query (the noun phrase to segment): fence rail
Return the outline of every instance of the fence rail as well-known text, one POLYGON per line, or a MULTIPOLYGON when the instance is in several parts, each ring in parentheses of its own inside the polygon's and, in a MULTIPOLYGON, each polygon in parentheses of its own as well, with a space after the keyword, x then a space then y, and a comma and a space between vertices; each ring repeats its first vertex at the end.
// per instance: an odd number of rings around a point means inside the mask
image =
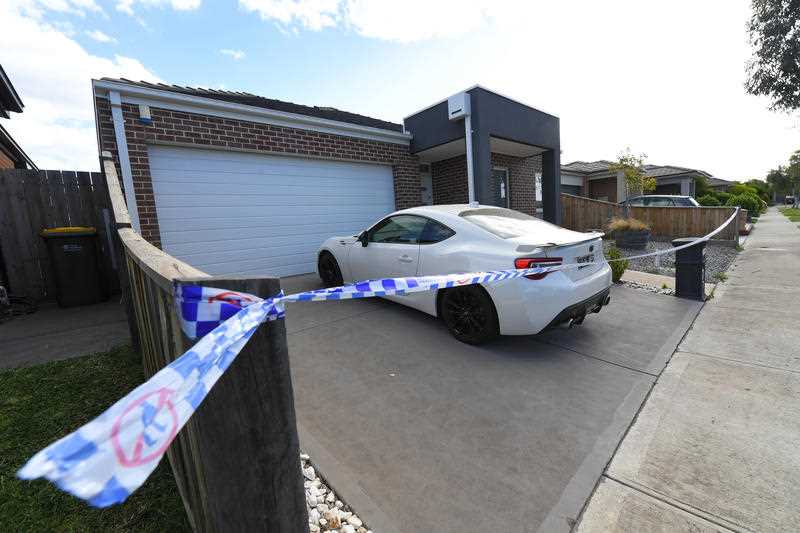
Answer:
MULTIPOLYGON (((299 446, 284 322, 280 320, 262 324, 167 450, 167 455, 190 521, 195 531, 244 531, 259 530, 283 532, 306 531, 308 526, 299 455, 299 446)), ((120 243, 120 262, 124 267, 121 285, 129 310, 132 335, 142 356, 145 374, 149 377, 189 349, 193 343, 181 331, 173 299, 173 283, 187 283, 215 286, 271 298, 280 292, 280 282, 274 278, 248 278, 224 279, 213 277, 167 254, 144 239, 130 227, 130 220, 111 154, 103 152, 103 165, 120 243)))
POLYGON ((114 269, 111 227, 111 213, 105 179, 101 173, 48 170, 39 171, 15 169, 0 170, 0 264, 4 271, 0 284, 7 283, 12 293, 39 301, 53 299, 56 293, 55 278, 45 243, 38 233, 43 229, 64 226, 94 226, 98 232, 98 249, 100 253, 100 269, 104 293, 111 294, 118 290, 118 277, 114 269))
MULTIPOLYGON (((699 237, 709 233, 724 223, 733 213, 735 207, 629 207, 629 216, 641 220, 650 226, 653 237, 670 239, 682 237, 699 237)), ((611 218, 624 216, 623 208, 618 204, 561 193, 563 227, 577 231, 604 230, 611 218)), ((715 239, 736 243, 741 230, 744 229, 747 218, 747 210, 741 210, 736 220, 717 235, 715 239)))

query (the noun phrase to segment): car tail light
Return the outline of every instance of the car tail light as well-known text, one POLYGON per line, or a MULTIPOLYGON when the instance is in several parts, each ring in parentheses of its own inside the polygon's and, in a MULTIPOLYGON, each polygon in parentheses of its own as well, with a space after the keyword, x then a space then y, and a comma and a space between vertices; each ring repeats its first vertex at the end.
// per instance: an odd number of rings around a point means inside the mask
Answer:
MULTIPOLYGON (((558 266, 562 264, 563 259, 559 257, 543 257, 539 258, 517 258, 514 263, 516 269, 521 269, 543 267, 558 266)), ((526 275, 525 277, 532 280, 540 280, 547 276, 550 272, 541 273, 526 275)))

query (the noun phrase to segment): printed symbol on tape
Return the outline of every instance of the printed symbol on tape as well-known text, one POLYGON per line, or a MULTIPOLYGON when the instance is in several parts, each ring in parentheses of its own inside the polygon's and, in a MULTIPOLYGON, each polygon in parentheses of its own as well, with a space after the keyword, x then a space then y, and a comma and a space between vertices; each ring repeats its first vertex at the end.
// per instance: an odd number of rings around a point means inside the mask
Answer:
POLYGON ((208 299, 209 303, 220 301, 241 308, 246 304, 253 303, 255 300, 243 294, 235 292, 230 291, 211 296, 208 299))
POLYGON ((130 404, 114 423, 111 434, 111 440, 118 461, 122 466, 129 467, 139 466, 159 458, 166 450, 178 432, 178 414, 170 399, 173 390, 163 388, 144 395, 130 404), (120 431, 135 432, 136 438, 124 443, 120 441, 120 431))

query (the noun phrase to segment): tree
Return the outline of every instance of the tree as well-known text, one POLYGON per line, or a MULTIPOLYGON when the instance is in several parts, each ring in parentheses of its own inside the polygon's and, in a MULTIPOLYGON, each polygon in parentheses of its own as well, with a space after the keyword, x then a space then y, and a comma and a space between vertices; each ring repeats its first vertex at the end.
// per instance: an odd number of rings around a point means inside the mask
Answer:
POLYGON ((791 188, 792 195, 794 198, 794 206, 797 207, 800 202, 798 198, 798 187, 800 187, 800 150, 796 150, 790 157, 789 161, 789 165, 787 169, 787 174, 789 185, 791 188))
POLYGON ((618 155, 618 160, 610 165, 609 170, 613 173, 622 172, 626 183, 627 196, 636 195, 641 195, 647 192, 654 190, 656 186, 656 182, 655 178, 647 177, 644 166, 645 154, 637 155, 633 155, 629 147, 618 155))
POLYGON ((753 0, 752 5, 753 14, 748 26, 750 41, 753 48, 753 57, 747 64, 748 77, 745 86, 749 93, 755 95, 766 95, 772 99, 771 109, 790 112, 800 108, 800 30, 800 0, 753 0))
POLYGON ((713 194, 713 189, 709 186, 707 178, 703 175, 698 175, 694 177, 695 195, 694 193, 695 198, 699 198, 705 196, 713 194))
POLYGON ((777 196, 784 196, 791 192, 791 186, 786 167, 780 166, 776 169, 770 170, 766 177, 766 181, 770 184, 773 190, 777 196))

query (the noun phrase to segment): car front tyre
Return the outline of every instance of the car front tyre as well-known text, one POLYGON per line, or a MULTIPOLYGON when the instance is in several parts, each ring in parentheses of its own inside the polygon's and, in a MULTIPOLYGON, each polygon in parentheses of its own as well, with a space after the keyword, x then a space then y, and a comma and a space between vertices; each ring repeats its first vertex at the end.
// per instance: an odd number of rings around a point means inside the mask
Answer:
POLYGON ((321 253, 318 260, 318 271, 323 284, 327 287, 335 287, 343 285, 343 278, 338 263, 335 258, 331 253, 326 251, 321 253))
POLYGON ((462 342, 475 345, 484 343, 498 336, 499 328, 496 310, 489 294, 481 287, 477 285, 454 288, 443 291, 440 302, 440 314, 452 335, 458 340, 462 342))

